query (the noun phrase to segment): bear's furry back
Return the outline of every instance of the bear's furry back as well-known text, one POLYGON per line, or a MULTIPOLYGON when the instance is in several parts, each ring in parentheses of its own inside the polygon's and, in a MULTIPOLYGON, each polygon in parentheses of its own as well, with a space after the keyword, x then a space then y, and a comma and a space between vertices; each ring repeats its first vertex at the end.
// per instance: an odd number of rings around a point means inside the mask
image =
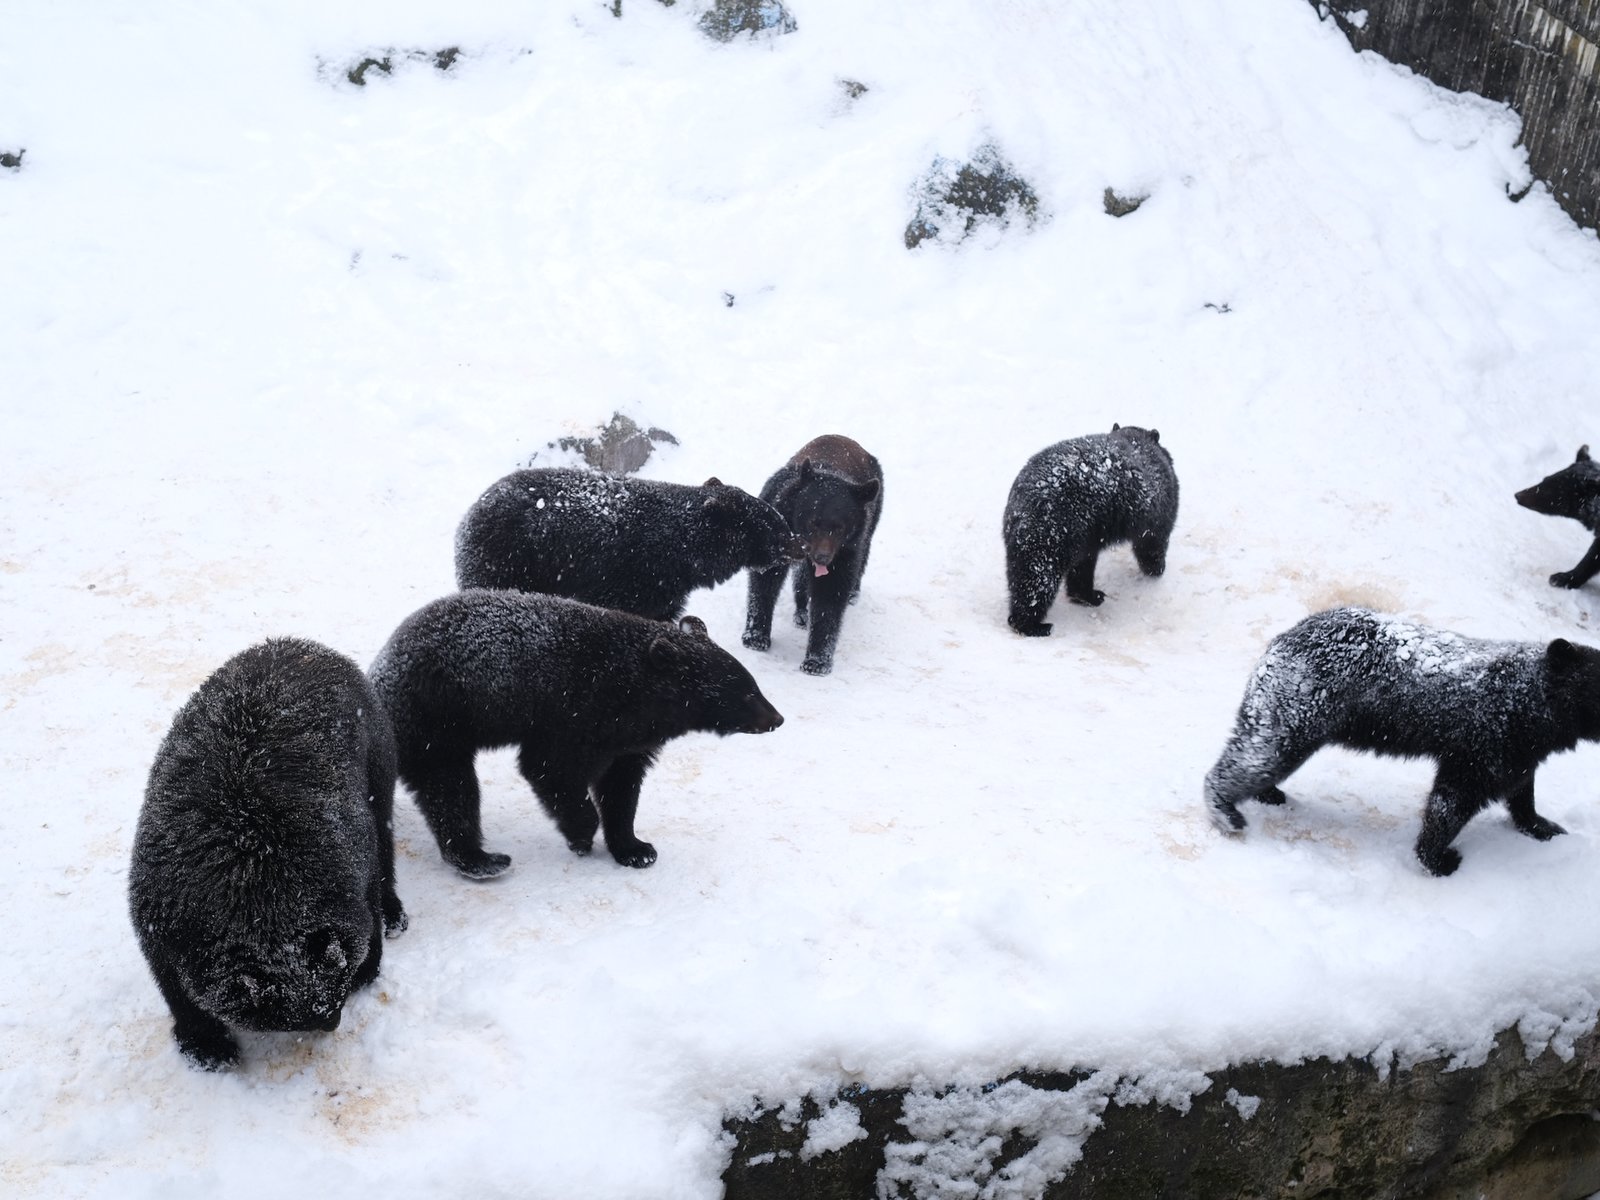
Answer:
POLYGON ((1332 742, 1397 757, 1431 757, 1459 764, 1473 763, 1484 775, 1498 779, 1529 769, 1553 750, 1572 748, 1583 729, 1581 697, 1561 695, 1550 678, 1545 645, 1475 639, 1360 608, 1338 608, 1310 616, 1273 639, 1252 673, 1238 716, 1238 730, 1277 745, 1284 736, 1332 742))
POLYGON ((660 620, 678 617, 691 590, 721 582, 748 566, 765 566, 782 554, 788 539, 787 525, 771 506, 738 488, 718 483, 693 486, 565 468, 518 470, 496 482, 474 503, 458 526, 454 547, 459 588, 501 588, 563 596, 660 620))
POLYGON ((1024 553, 1036 539, 1048 553, 1063 535, 1072 544, 1085 539, 1106 546, 1148 535, 1167 537, 1176 523, 1180 490, 1170 454, 1151 433, 1138 427, 1125 426, 1108 434, 1092 434, 1059 442, 1031 456, 1015 479, 1006 504, 1003 533, 1008 543, 1024 553))
POLYGON ((154 760, 135 836, 129 879, 131 915, 141 940, 154 939, 180 955, 208 939, 207 951, 224 960, 234 944, 244 960, 271 958, 271 947, 320 927, 339 926, 356 948, 370 940, 370 907, 381 872, 377 822, 369 802, 369 763, 386 763, 392 775, 395 750, 390 722, 357 665, 328 648, 301 639, 271 639, 232 658, 209 677, 179 711, 154 760))

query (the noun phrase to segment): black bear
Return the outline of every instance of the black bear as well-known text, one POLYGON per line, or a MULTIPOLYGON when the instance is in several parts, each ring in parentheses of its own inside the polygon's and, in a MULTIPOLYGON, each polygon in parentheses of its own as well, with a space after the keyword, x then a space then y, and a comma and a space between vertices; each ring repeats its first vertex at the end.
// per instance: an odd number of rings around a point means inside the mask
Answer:
POLYGON ((378 974, 384 938, 404 930, 407 916, 395 892, 391 821, 396 751, 388 717, 356 664, 314 641, 270 639, 230 659, 203 683, 176 716, 152 766, 134 841, 129 880, 130 913, 144 956, 174 1018, 173 1035, 186 1058, 203 1069, 218 1069, 236 1063, 239 1050, 228 1025, 259 1032, 336 1029, 348 994, 378 974))
POLYGON ((1095 434, 1059 442, 1032 456, 1014 480, 1005 509, 1003 527, 1010 605, 1009 626, 1025 636, 1047 636, 1053 627, 1044 621, 1064 581, 1069 601, 1096 607, 1106 598, 1093 585, 1099 551, 1122 542, 1131 542, 1137 563, 1147 577, 1164 573, 1169 540, 1178 512, 1179 487, 1173 463, 1156 430, 1114 425, 1110 434, 1095 434))
POLYGON ((473 504, 458 527, 454 550, 459 588, 500 588, 559 595, 660 620, 673 620, 681 614, 691 590, 720 583, 743 569, 788 561, 793 541, 782 517, 769 504, 714 478, 699 487, 566 468, 520 469, 496 482, 473 504))
POLYGON ((776 729, 784 720, 740 663, 709 639, 703 622, 686 616, 679 626, 542 594, 470 589, 428 604, 403 621, 376 658, 368 675, 394 721, 400 777, 412 791, 446 861, 468 878, 487 879, 507 870, 511 859, 482 849, 479 789, 473 763, 477 750, 519 744, 519 768, 575 853, 587 854, 598 826, 613 857, 626 866, 647 867, 657 859, 654 847, 634 835, 639 788, 665 742, 690 731, 762 733, 776 729))
POLYGON ((1203 785, 1210 818, 1225 833, 1238 833, 1246 824, 1236 805, 1246 799, 1281 805, 1285 798, 1277 786, 1322 746, 1331 744, 1398 757, 1435 759, 1437 769, 1416 847, 1417 858, 1435 875, 1451 875, 1461 861, 1451 843, 1470 818, 1494 800, 1504 799, 1517 830, 1542 841, 1565 831, 1535 811, 1534 772, 1551 753, 1573 748, 1579 740, 1600 740, 1600 651, 1558 639, 1546 645, 1472 639, 1358 608, 1338 608, 1310 616, 1272 640, 1248 683, 1232 736, 1203 785))
POLYGON ((1539 514, 1574 518, 1596 537, 1589 550, 1573 569, 1551 575, 1549 581, 1551 585, 1564 588, 1580 588, 1600 571, 1600 466, 1591 459, 1588 446, 1584 445, 1578 450, 1575 461, 1566 468, 1515 494, 1517 503, 1539 514))
MULTIPOLYGON (((829 674, 846 606, 856 601, 881 510, 883 474, 878 460, 855 441, 840 435, 825 435, 808 442, 764 486, 760 495, 786 519, 806 557, 794 567, 795 622, 809 632, 802 670, 815 675, 829 674)), ((770 647, 773 613, 789 565, 780 563, 750 573, 746 628, 742 639, 744 646, 763 651, 770 647)))

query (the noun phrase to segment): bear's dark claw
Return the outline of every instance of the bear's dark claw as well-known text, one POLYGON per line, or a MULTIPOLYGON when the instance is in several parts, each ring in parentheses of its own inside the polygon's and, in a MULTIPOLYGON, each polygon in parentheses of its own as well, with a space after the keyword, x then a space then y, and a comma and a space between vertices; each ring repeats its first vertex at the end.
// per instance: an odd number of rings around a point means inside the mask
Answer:
POLYGON ((657 862, 657 852, 652 844, 636 840, 629 846, 612 850, 613 857, 621 865, 636 868, 646 868, 657 862))
POLYGON ((1518 831, 1539 841, 1547 841, 1557 836, 1564 835, 1567 831, 1560 825, 1541 816, 1536 818, 1526 826, 1518 826, 1518 831))

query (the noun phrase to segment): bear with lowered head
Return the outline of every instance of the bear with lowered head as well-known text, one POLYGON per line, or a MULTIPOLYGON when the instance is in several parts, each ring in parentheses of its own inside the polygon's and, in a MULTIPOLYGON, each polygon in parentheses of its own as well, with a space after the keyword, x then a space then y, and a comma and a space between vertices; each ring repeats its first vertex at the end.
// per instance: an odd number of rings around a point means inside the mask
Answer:
POLYGON ((642 782, 665 742, 692 731, 765 734, 783 723, 745 668, 709 639, 703 622, 688 616, 677 626, 557 597, 501 590, 469 589, 428 604, 402 622, 374 661, 368 676, 395 723, 399 776, 411 790, 446 862, 471 879, 490 879, 510 867, 509 855, 484 850, 474 758, 478 750, 516 744, 521 772, 575 854, 589 854, 597 829, 603 829, 607 848, 619 864, 644 868, 656 861, 656 848, 635 836, 634 822, 642 782))
POLYGON ((1204 782, 1210 820, 1224 833, 1241 833, 1247 824, 1237 805, 1246 799, 1274 805, 1286 802, 1278 785, 1322 746, 1335 745, 1396 757, 1433 759, 1437 768, 1415 850, 1420 861, 1434 876, 1454 873, 1462 858, 1451 844, 1471 818, 1493 801, 1504 800, 1517 831, 1543 841, 1565 832, 1535 810, 1534 777, 1538 766, 1552 753, 1571 749, 1581 740, 1600 740, 1600 651, 1559 639, 1543 644, 1472 639, 1359 608, 1339 608, 1309 616, 1272 640, 1248 682, 1231 737, 1204 782))
POLYGON ((404 930, 407 918, 395 891, 391 820, 396 754, 389 720, 359 668, 343 656, 308 640, 271 639, 232 658, 205 681, 178 713, 152 765, 134 842, 129 878, 130 915, 144 956, 172 1013, 176 1043, 191 1063, 212 1070, 234 1065, 239 1051, 229 1026, 255 1031, 326 1031, 338 1027, 346 997, 378 974, 384 938, 404 930))
POLYGON ((1589 550, 1573 569, 1552 574, 1548 580, 1552 586, 1571 589, 1581 587, 1600 572, 1600 466, 1591 459, 1588 445, 1579 448, 1574 463, 1514 495, 1517 503, 1539 514, 1573 518, 1596 537, 1589 550))
MULTIPOLYGON (((807 650, 800 669, 816 676, 830 672, 846 606, 856 601, 881 511, 883 474, 879 461, 856 442, 840 435, 822 435, 803 446, 764 486, 760 495, 786 519, 806 557, 794 566, 795 624, 808 629, 807 650)), ((789 565, 782 563, 750 572, 746 627, 742 638, 744 646, 762 651, 770 648, 773 614, 789 565)))
POLYGON ((454 547, 459 588, 499 588, 558 595, 659 620, 671 620, 681 615, 691 590, 721 583, 743 569, 788 562, 792 541, 785 520, 767 503, 715 478, 698 487, 568 468, 519 469, 494 483, 469 509, 458 528, 454 547))
POLYGON ((1067 599, 1080 605, 1099 606, 1106 596, 1093 585, 1099 552, 1110 546, 1129 541, 1142 573, 1154 577, 1164 573, 1169 542, 1177 516, 1179 489, 1172 461, 1156 430, 1114 425, 1110 434, 1093 434, 1060 442, 1032 455, 1014 480, 1004 512, 1003 529, 1010 603, 1009 625, 1024 636, 1047 636, 1053 627, 1044 620, 1065 581, 1067 599))

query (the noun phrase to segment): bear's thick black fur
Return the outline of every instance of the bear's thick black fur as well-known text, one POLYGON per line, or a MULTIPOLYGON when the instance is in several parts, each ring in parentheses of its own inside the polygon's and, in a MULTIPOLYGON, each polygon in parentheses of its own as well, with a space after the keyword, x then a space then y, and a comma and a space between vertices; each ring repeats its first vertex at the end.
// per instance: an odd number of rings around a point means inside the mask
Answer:
POLYGON ((459 588, 499 588, 559 595, 660 620, 679 617, 692 590, 722 582, 741 570, 788 561, 792 540, 784 520, 768 503, 713 478, 699 487, 566 468, 523 469, 498 480, 473 504, 458 527, 454 554, 459 588))
POLYGON ((1589 550, 1572 570, 1551 574, 1549 581, 1553 587, 1580 588, 1600 571, 1600 465, 1591 460, 1588 445, 1580 447, 1573 463, 1536 484, 1514 494, 1517 503, 1539 514, 1574 518, 1596 537, 1589 550))
POLYGON ((369 677, 395 723, 400 777, 412 791, 446 861, 471 879, 493 878, 511 865, 508 855, 484 851, 474 759, 478 750, 518 744, 519 768, 574 852, 589 853, 598 826, 616 862, 640 868, 655 862, 656 849, 634 835, 634 819, 642 781, 664 743, 689 731, 762 733, 783 723, 745 668, 708 638, 703 622, 687 616, 679 626, 542 594, 472 589, 434 601, 404 620, 374 661, 369 677))
POLYGON ((236 1063, 239 1051, 228 1025, 256 1031, 336 1029, 347 994, 376 978, 385 936, 403 931, 407 919, 395 891, 391 821, 396 751, 388 718, 357 665, 326 647, 300 639, 274 639, 240 653, 210 676, 179 711, 154 760, 134 841, 129 880, 130 914, 144 955, 174 1018, 174 1035, 182 1052, 197 1066, 215 1070, 236 1063))
POLYGON ((1179 488, 1170 453, 1159 443, 1159 431, 1114 425, 1111 434, 1095 434, 1059 442, 1032 456, 1017 475, 1008 497, 1003 524, 1010 603, 1009 625, 1026 636, 1047 636, 1053 627, 1044 621, 1065 579, 1067 598, 1076 603, 1098 607, 1105 596, 1093 586, 1097 559, 1102 548, 1129 541, 1142 573, 1157 577, 1164 572, 1169 541, 1178 511, 1179 488))
POLYGON ((1225 833, 1241 832, 1246 823, 1236 804, 1249 799, 1280 805, 1285 797, 1277 786, 1322 746, 1333 744, 1397 757, 1434 759, 1438 767, 1415 850, 1419 859, 1434 875, 1448 875, 1457 869, 1461 855, 1450 845, 1470 818, 1494 800, 1504 800, 1517 830, 1542 841, 1565 831, 1534 811, 1534 772, 1549 754, 1573 748, 1579 740, 1600 740, 1600 651, 1558 639, 1546 645, 1471 639, 1358 608, 1340 608, 1313 615, 1273 639, 1249 680, 1230 740, 1203 786, 1211 820, 1225 833))
MULTIPOLYGON (((803 547, 805 559, 794 566, 795 624, 810 628, 802 670, 817 675, 829 673, 846 606, 856 601, 881 510, 883 474, 878 460, 853 440, 839 435, 823 435, 803 446, 764 486, 760 495, 783 516, 803 547)), ((773 613, 788 567, 779 563, 764 570, 751 570, 743 645, 760 651, 770 648, 773 613)))

